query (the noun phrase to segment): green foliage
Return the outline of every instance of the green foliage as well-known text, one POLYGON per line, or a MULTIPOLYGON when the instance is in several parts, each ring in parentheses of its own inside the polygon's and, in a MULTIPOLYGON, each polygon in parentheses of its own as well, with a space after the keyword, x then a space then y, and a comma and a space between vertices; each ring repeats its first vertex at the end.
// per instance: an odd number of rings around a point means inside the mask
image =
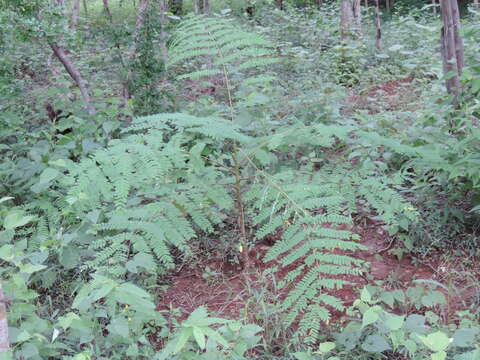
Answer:
POLYGON ((203 306, 194 310, 175 332, 171 334, 171 338, 162 350, 155 358, 159 360, 170 359, 221 359, 228 358, 241 360, 242 359, 247 359, 246 353, 257 346, 261 337, 256 335, 263 330, 258 326, 251 324, 245 325, 237 321, 227 320, 208 316, 208 312, 203 306), (214 325, 222 325, 216 329, 214 325))

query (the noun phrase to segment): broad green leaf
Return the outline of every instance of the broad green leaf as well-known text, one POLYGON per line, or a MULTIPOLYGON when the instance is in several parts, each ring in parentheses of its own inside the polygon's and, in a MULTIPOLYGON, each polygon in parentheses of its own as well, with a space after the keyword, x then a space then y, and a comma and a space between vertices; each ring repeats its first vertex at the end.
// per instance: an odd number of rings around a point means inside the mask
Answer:
POLYGON ((375 335, 371 335, 366 338, 362 345, 362 349, 369 352, 380 353, 391 349, 390 345, 388 343, 385 338, 377 334, 375 335))
POLYGON ((319 345, 318 351, 323 354, 324 354, 332 350, 336 347, 336 344, 333 342, 324 342, 319 345))
POLYGON ((375 306, 368 309, 363 315, 362 324, 362 328, 374 323, 379 319, 379 316, 378 307, 375 306))
POLYGON ((5 216, 3 225, 5 229, 9 230, 17 228, 25 225, 32 221, 35 218, 32 216, 28 216, 24 215, 24 212, 20 210, 14 210, 10 212, 5 216))
POLYGON ((361 295, 361 300, 367 303, 370 303, 371 301, 371 295, 367 288, 365 286, 362 290, 361 295))
POLYGON ((431 359, 434 360, 445 360, 446 358, 446 352, 444 351, 441 351, 431 354, 431 359))
POLYGON ((438 331, 437 332, 430 334, 426 336, 421 335, 417 335, 420 340, 431 350, 435 352, 438 352, 443 351, 449 346, 450 342, 449 338, 448 337, 445 333, 438 331))
POLYGON ((203 332, 201 328, 197 327, 193 327, 193 335, 198 345, 202 350, 205 349, 206 342, 205 338, 205 334, 203 332))
POLYGON ((405 316, 401 316, 393 314, 386 314, 386 316, 385 323, 388 328, 393 331, 398 330, 403 326, 404 322, 405 316))
POLYGON ((460 347, 466 347, 473 346, 475 343, 475 337, 480 333, 480 329, 475 327, 476 328, 462 328, 456 331, 453 337, 452 345, 460 347))
POLYGON ((192 335, 193 331, 192 328, 188 327, 190 328, 184 328, 181 332, 178 338, 175 348, 173 352, 174 354, 178 354, 184 347, 189 339, 192 335))

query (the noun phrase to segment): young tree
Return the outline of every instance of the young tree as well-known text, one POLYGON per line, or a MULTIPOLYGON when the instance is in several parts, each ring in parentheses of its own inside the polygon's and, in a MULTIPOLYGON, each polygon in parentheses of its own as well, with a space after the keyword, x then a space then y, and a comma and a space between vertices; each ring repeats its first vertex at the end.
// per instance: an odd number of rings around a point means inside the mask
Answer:
POLYGON ((444 73, 446 77, 446 84, 447 92, 454 96, 455 103, 461 90, 460 77, 461 76, 464 63, 464 48, 463 41, 460 36, 460 20, 457 0, 440 0, 441 12, 442 14, 443 26, 441 30, 441 50, 443 62, 444 73))
POLYGON ((275 0, 275 4, 276 6, 279 10, 283 10, 283 0, 275 0))
POLYGON ((168 7, 167 0, 159 0, 159 9, 160 15, 159 13, 160 21, 160 45, 162 53, 163 60, 166 61, 168 56, 166 40, 167 36, 165 30, 166 14, 168 10, 168 7))
POLYGON ((376 34, 376 38, 375 45, 377 50, 381 50, 382 46, 382 42, 381 37, 382 39, 381 22, 380 11, 379 0, 375 0, 375 18, 376 34))

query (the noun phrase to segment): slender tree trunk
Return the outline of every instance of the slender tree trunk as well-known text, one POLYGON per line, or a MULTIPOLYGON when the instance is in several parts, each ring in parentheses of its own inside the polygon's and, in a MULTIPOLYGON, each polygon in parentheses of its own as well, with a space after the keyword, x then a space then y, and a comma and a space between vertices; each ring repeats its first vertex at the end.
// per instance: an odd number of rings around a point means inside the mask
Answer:
POLYGON ((382 39, 381 22, 380 11, 379 0, 375 0, 375 18, 376 34, 376 38, 375 45, 377 50, 381 50, 382 48, 382 42, 381 37, 382 39))
POLYGON ((78 69, 75 65, 67 55, 64 48, 55 42, 51 41, 49 45, 53 51, 58 60, 61 62, 65 69, 74 81, 77 86, 80 90, 82 97, 86 104, 87 111, 91 114, 95 114, 96 112, 91 102, 91 97, 87 87, 87 83, 86 82, 81 75, 78 69))
POLYGON ((1 285, 0 286, 0 354, 9 350, 9 341, 8 328, 7 313, 7 309, 6 305, 7 301, 4 295, 1 285))
POLYGON ((386 8, 386 10, 389 14, 390 12, 390 2, 389 0, 385 0, 386 8))
POLYGON ((149 4, 149 0, 140 0, 140 2, 138 8, 136 21, 135 23, 137 35, 138 35, 138 33, 142 27, 143 26, 143 22, 146 10, 148 9, 149 4))
POLYGON ((202 0, 193 0, 194 9, 194 13, 197 15, 199 15, 201 12, 201 6, 200 1, 202 0))
POLYGON ((275 0, 275 4, 276 6, 279 10, 283 10, 283 0, 275 0))
POLYGON ((358 35, 361 35, 362 26, 361 13, 361 0, 354 0, 353 5, 353 13, 356 31, 358 35))
POLYGON ((112 22, 113 17, 112 16, 111 10, 110 9, 108 0, 103 0, 103 4, 104 10, 111 22, 112 22))
POLYGON ((73 4, 72 11, 70 26, 71 29, 76 30, 78 25, 79 14, 80 8, 80 0, 74 0, 73 4))
POLYGON ((166 14, 168 10, 168 7, 167 0, 159 0, 160 22, 160 46, 164 62, 166 62, 167 61, 168 53, 166 42, 167 35, 166 34, 165 30, 166 18, 166 14))
POLYGON ((433 14, 436 15, 437 15, 437 7, 436 0, 432 0, 432 3, 433 7, 432 5, 433 14))
POLYGON ((323 4, 323 0, 317 0, 317 7, 320 9, 321 8, 323 4))
POLYGON ((342 0, 341 5, 340 28, 340 33, 342 42, 346 42, 349 39, 351 31, 351 27, 353 15, 352 6, 350 0, 342 0))
POLYGON ((478 9, 480 9, 480 4, 479 0, 474 0, 474 6, 478 9))
POLYGON ((365 8, 367 11, 368 7, 368 0, 365 0, 364 3, 365 8))
POLYGON ((446 88, 448 93, 454 96, 454 103, 457 103, 458 97, 461 90, 460 75, 461 75, 464 61, 464 54, 463 42, 459 34, 459 29, 460 25, 459 18, 458 5, 457 0, 440 0, 441 10, 443 23, 443 27, 441 31, 441 48, 443 63, 443 67, 445 75, 448 75, 446 81, 446 88))

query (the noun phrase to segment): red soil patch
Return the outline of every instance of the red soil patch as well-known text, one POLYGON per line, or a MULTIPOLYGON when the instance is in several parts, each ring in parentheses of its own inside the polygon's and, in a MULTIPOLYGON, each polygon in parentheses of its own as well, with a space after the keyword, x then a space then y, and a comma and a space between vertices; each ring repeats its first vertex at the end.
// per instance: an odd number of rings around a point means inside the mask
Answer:
POLYGON ((415 106, 414 104, 417 99, 418 93, 413 77, 408 77, 402 79, 392 80, 385 83, 372 87, 365 92, 361 93, 354 93, 349 96, 347 100, 347 104, 344 110, 350 112, 356 109, 368 111, 370 113, 378 113, 384 111, 407 110, 414 110, 415 106))
MULTIPOLYGON (((179 307, 181 314, 180 319, 185 319, 196 307, 204 305, 217 316, 233 319, 243 317, 245 307, 253 301, 250 289, 266 289, 275 293, 280 300, 285 294, 277 293, 270 279, 264 272, 271 264, 265 264, 260 260, 270 247, 260 243, 249 253, 252 267, 250 274, 245 274, 240 268, 217 261, 206 262, 193 268, 184 268, 172 275, 170 281, 171 285, 159 300, 158 310, 166 310, 179 307), (211 275, 206 277, 204 271, 208 266, 211 275)), ((346 306, 350 306, 359 296, 359 291, 367 284, 373 285, 376 280, 385 281, 385 286, 405 289, 416 285, 412 280, 421 279, 428 279, 437 281, 447 286, 451 285, 455 288, 466 288, 467 280, 462 274, 463 265, 460 258, 456 261, 446 260, 442 253, 420 262, 410 257, 406 256, 399 259, 391 253, 393 241, 378 222, 370 220, 361 225, 356 223, 351 230, 361 236, 362 242, 369 250, 356 252, 352 255, 371 264, 369 272, 363 276, 338 276, 342 279, 353 283, 329 293, 343 300, 346 306), (451 275, 458 274, 457 278, 451 275)), ((463 292, 454 291, 449 294, 443 289, 438 287, 446 296, 449 302, 445 316, 451 319, 455 312, 472 304, 475 293, 468 289, 463 292)), ((480 276, 478 270, 480 264, 476 263, 468 270, 480 282, 480 276)), ((345 314, 333 310, 331 322, 340 322, 345 314)), ((297 265, 293 264, 282 270, 283 275, 297 265)), ((249 317, 255 315, 249 312, 249 317)))

